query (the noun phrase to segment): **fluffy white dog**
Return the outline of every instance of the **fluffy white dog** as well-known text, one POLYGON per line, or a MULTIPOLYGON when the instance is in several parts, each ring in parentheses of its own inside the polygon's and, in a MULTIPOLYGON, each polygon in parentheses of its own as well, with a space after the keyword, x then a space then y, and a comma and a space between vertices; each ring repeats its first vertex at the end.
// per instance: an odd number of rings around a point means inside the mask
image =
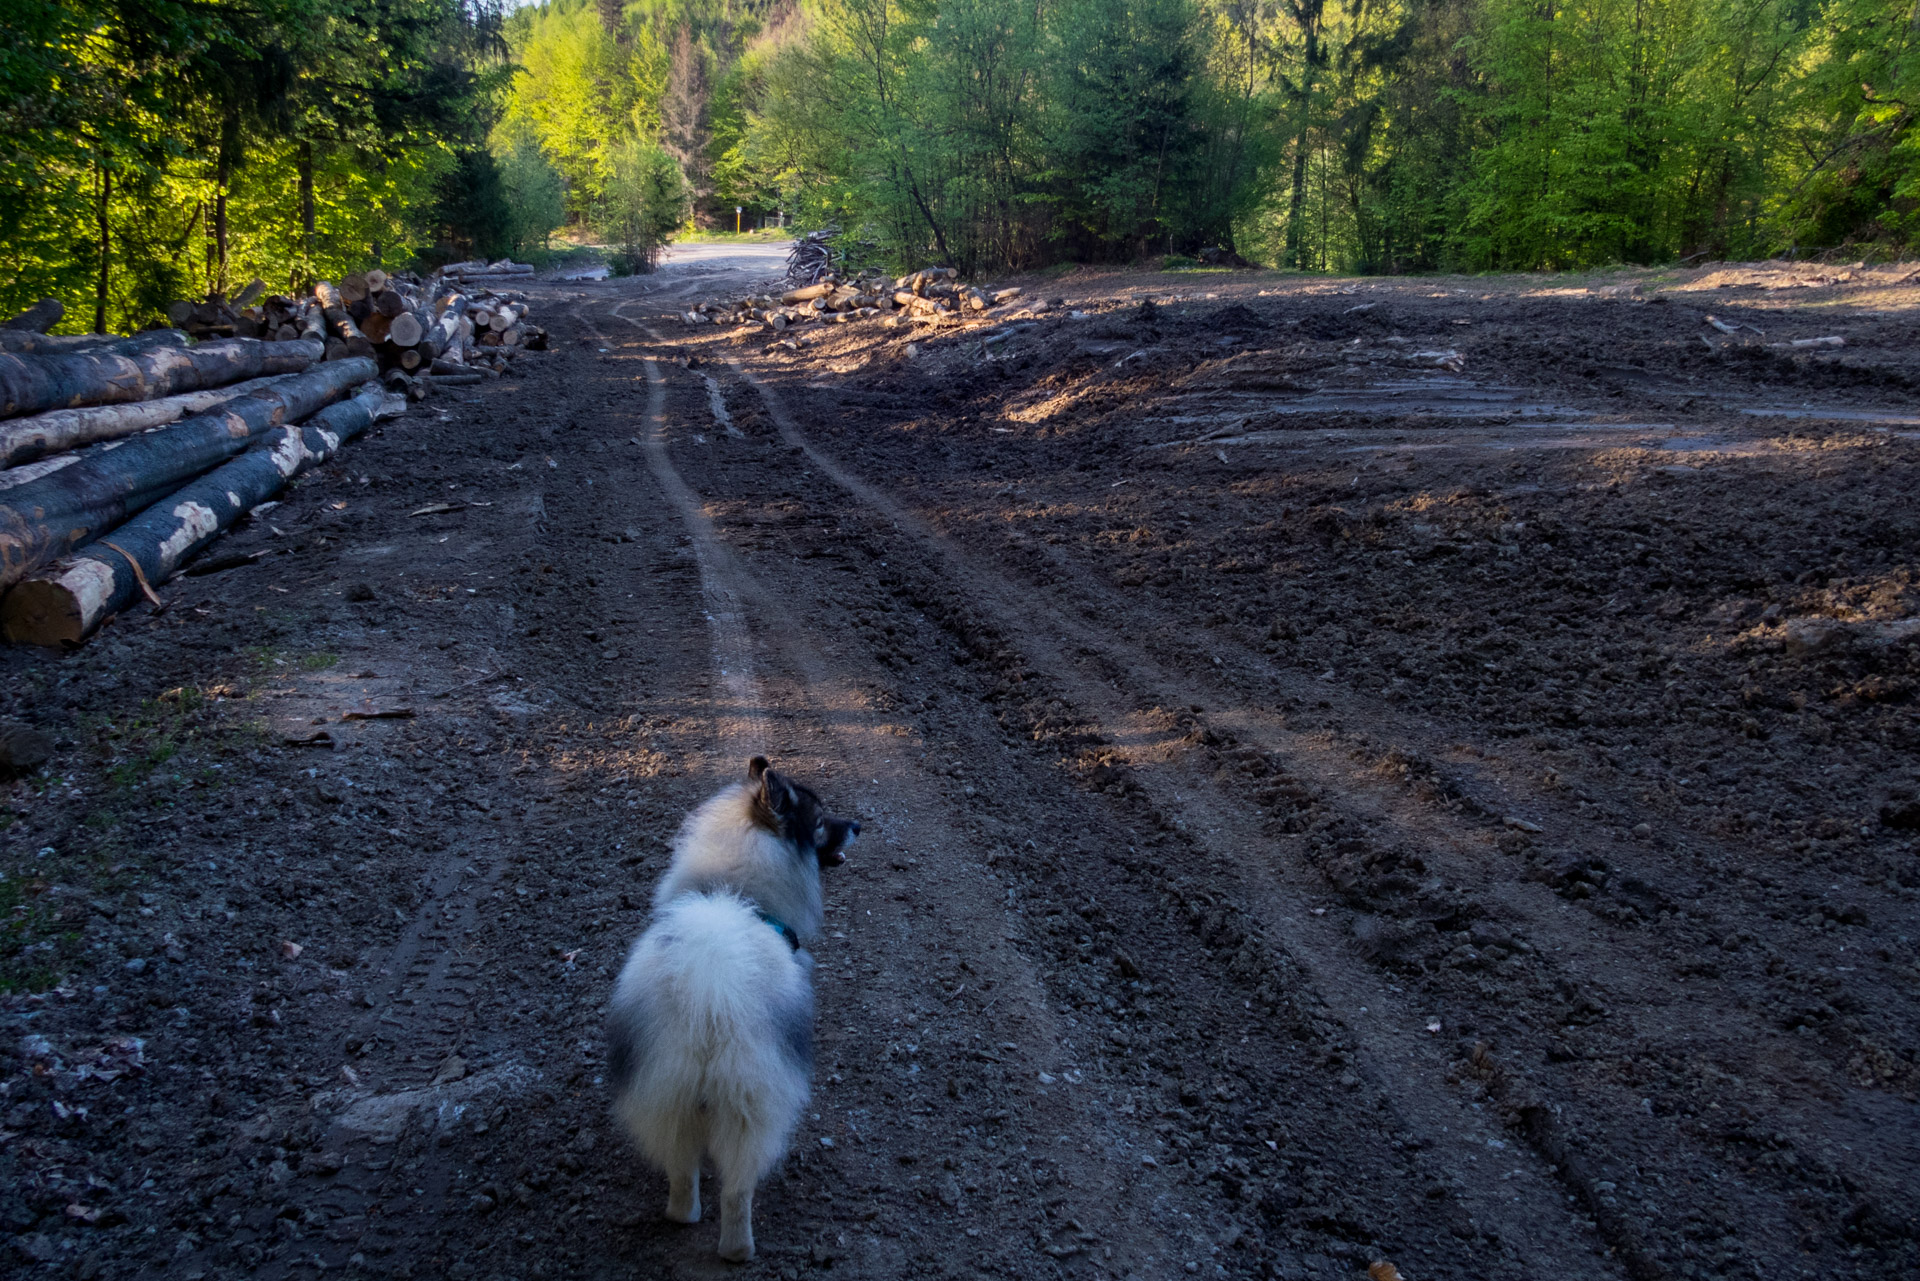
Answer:
POLYGON ((727 787, 692 812, 677 835, 671 864, 655 891, 653 923, 636 943, 615 987, 609 1039, 616 1111, 645 1157, 669 1178, 668 1219, 691 1224, 701 1217, 699 1182, 704 1156, 711 1156, 720 1178, 720 1256, 741 1262, 753 1257, 752 1199, 758 1183, 782 1156, 808 1096, 812 1063, 812 958, 801 946, 819 933, 823 915, 820 869, 840 863, 861 825, 829 814, 817 794, 753 757, 746 782, 727 787))

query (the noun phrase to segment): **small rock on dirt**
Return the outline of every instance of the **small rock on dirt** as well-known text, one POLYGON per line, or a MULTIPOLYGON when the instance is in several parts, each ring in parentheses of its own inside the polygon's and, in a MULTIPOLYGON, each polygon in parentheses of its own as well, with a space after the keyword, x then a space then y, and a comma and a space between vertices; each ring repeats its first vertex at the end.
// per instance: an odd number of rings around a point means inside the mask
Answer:
POLYGON ((51 758, 54 744, 49 737, 32 726, 17 721, 0 721, 0 776, 23 773, 39 767, 51 758))

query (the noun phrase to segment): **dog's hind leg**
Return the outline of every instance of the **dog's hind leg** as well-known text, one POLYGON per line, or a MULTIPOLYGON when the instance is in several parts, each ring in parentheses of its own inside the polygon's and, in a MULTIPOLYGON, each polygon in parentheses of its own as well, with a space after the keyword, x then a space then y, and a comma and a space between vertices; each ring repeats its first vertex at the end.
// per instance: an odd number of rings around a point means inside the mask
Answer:
POLYGON ((690 1119, 677 1126, 662 1156, 669 1183, 669 1195, 664 1217, 680 1223, 696 1223, 701 1219, 700 1184, 701 1164, 705 1146, 705 1127, 690 1119))
POLYGON ((756 1179, 744 1180, 737 1187, 738 1172, 729 1172, 736 1176, 731 1179, 723 1173, 721 1187, 720 1230, 718 1252, 722 1258, 734 1262, 746 1262, 754 1256, 755 1250, 751 1218, 756 1179))
POLYGON ((735 1263, 752 1259, 755 1249, 751 1220, 754 1192, 758 1182, 779 1157, 779 1135, 743 1116, 737 1114, 715 1116, 710 1144, 719 1177, 720 1227, 718 1250, 721 1257, 735 1263))

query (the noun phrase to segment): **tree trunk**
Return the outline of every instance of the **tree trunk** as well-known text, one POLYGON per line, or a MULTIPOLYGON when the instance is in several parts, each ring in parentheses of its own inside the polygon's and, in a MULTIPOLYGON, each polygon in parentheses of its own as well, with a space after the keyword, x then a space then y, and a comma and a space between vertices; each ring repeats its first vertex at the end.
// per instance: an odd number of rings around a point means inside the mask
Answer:
POLYGON ((64 306, 58 299, 44 298, 3 325, 4 329, 42 334, 64 317, 64 306))
POLYGON ((11 642, 43 645, 77 644, 101 623, 136 600, 144 583, 158 586, 241 515, 279 492, 289 479, 332 458, 344 443, 390 412, 383 389, 372 383, 352 399, 321 410, 303 425, 274 427, 241 455, 159 501, 67 561, 18 584, 0 605, 0 628, 11 642))
POLYGON ((238 112, 230 108, 222 123, 216 174, 215 241, 217 260, 217 274, 211 291, 226 295, 228 286, 229 260, 228 190, 240 147, 238 112))
POLYGON ((102 335, 106 334, 106 307, 110 276, 111 237, 109 216, 112 186, 111 171, 102 159, 100 166, 101 183, 98 216, 98 247, 100 258, 95 304, 94 333, 102 335))
POLYGON ((1302 265, 1300 261, 1303 223, 1305 216, 1305 201, 1308 133, 1304 126, 1296 137, 1283 264, 1288 267, 1299 269, 1302 265))
POLYGON ((302 233, 302 261, 297 286, 311 278, 316 224, 312 144, 310 140, 304 138, 299 145, 297 162, 302 233))
POLYGON ((307 343, 267 343, 252 339, 225 339, 188 348, 165 347, 128 354, 91 354, 47 356, 0 354, 0 419, 57 408, 144 401, 184 392, 222 386, 248 377, 301 371, 320 357, 319 351, 307 343))
POLYGON ((6 588, 51 559, 117 525, 129 511, 135 511, 242 450, 260 434, 284 422, 302 420, 378 373, 371 360, 349 360, 318 366, 267 391, 229 401, 219 412, 193 417, 96 452, 80 462, 5 491, 0 507, 0 589, 6 588))
MULTIPOLYGON (((12 468, 44 456, 74 450, 98 441, 112 440, 213 410, 235 398, 272 388, 285 374, 141 402, 57 410, 29 417, 0 422, 0 468, 12 468)), ((11 479, 13 473, 0 471, 0 485, 11 479)))

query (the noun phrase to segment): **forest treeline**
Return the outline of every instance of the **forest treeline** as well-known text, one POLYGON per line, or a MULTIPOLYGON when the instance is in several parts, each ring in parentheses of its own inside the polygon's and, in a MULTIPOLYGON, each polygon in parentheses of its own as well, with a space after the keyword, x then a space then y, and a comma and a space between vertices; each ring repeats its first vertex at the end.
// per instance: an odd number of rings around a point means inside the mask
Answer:
POLYGON ((708 226, 781 213, 801 228, 837 226, 848 249, 894 265, 939 260, 973 271, 1226 250, 1256 262, 1318 272, 1529 269, 1817 251, 1902 253, 1920 230, 1920 0, 560 0, 508 10, 505 0, 5 0, 0 62, 0 310, 50 294, 68 303, 67 329, 144 324, 172 299, 237 287, 256 274, 277 289, 360 267, 536 251, 563 224, 597 235, 636 267, 689 215, 708 226))
POLYGON ((554 0, 510 21, 515 54, 536 74, 517 81, 510 115, 579 181, 621 127, 660 137, 714 211, 780 205, 806 226, 834 223, 896 263, 938 258, 970 270, 1223 249, 1269 265, 1363 272, 1569 267, 1859 246, 1861 252, 1900 252, 1913 239, 1920 202, 1920 6, 1913 0, 798 0, 702 0, 617 7, 554 0), (595 96, 588 68, 619 66, 622 94, 595 96))
MULTIPOLYGON (((558 169, 535 148, 497 145, 495 132, 519 77, 506 39, 504 0, 0 0, 0 311, 10 314, 45 295, 65 303, 63 330, 125 329, 153 322, 171 300, 237 291, 256 275, 277 291, 373 266, 418 266, 479 253, 495 256, 535 249, 568 217, 570 195, 558 169)), ((634 161, 596 191, 595 223, 617 247, 642 258, 685 216, 685 191, 677 169, 657 144, 632 129, 624 153, 634 161)))

